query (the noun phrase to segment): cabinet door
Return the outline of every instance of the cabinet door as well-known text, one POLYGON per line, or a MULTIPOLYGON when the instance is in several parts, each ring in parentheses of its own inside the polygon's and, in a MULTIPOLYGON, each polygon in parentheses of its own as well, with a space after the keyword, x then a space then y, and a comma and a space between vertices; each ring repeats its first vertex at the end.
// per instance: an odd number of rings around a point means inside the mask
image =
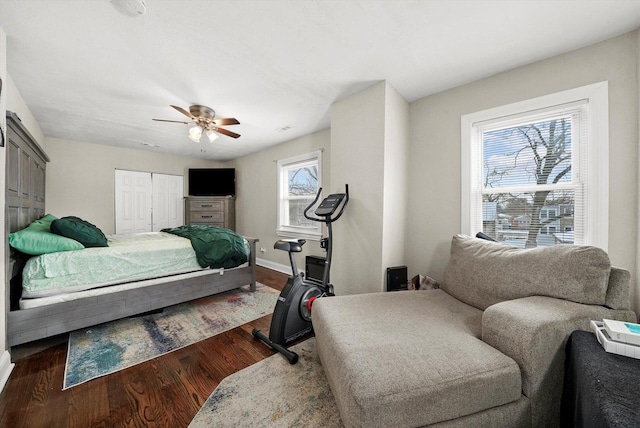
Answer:
POLYGON ((18 145, 12 140, 8 140, 6 147, 6 166, 7 170, 6 177, 6 197, 19 197, 20 193, 19 185, 20 179, 20 167, 19 169, 20 155, 21 151, 18 145))
POLYGON ((44 163, 34 159, 32 163, 31 172, 32 193, 32 197, 34 201, 39 202, 45 202, 45 167, 44 163))
POLYGON ((164 174, 158 174, 154 173, 152 176, 153 200, 153 204, 152 221, 153 225, 152 230, 155 232, 169 227, 168 214, 168 188, 169 176, 164 174))
POLYGON ((183 191, 183 176, 171 175, 152 173, 153 199, 153 231, 159 231, 165 228, 177 227, 184 224, 183 191))
POLYGON ((167 199, 168 205, 167 209, 168 223, 168 227, 177 227, 185 224, 184 217, 184 177, 180 176, 170 175, 168 179, 168 195, 167 199))
POLYGON ((126 234, 146 232, 152 232, 152 182, 150 173, 146 173, 130 171, 115 170, 115 187, 116 234, 126 234))
POLYGON ((20 150, 20 162, 19 195, 20 197, 26 199, 30 199, 31 185, 30 187, 31 169, 32 164, 31 160, 31 156, 24 150, 20 150))

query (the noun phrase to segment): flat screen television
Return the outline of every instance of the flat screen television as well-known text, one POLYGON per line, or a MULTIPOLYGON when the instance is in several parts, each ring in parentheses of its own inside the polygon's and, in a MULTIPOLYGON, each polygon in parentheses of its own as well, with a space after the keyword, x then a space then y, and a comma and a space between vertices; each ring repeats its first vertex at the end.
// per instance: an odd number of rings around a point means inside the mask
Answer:
POLYGON ((235 196, 235 168, 195 168, 189 169, 188 178, 188 189, 190 196, 235 196))

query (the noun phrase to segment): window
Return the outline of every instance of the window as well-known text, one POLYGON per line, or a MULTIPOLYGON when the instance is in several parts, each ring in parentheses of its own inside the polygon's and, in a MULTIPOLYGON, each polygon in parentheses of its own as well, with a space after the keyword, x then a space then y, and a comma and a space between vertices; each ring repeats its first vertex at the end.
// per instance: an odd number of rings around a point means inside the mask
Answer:
POLYGON ((608 235, 608 83, 604 82, 469 115, 462 116, 462 232, 471 236, 481 231, 500 241, 525 248, 566 243, 593 245, 607 250, 608 235))
POLYGON ((313 239, 320 239, 321 235, 320 223, 307 220, 304 216, 304 210, 314 199, 318 189, 321 185, 321 151, 314 152, 278 161, 278 221, 277 234, 280 236, 313 239))

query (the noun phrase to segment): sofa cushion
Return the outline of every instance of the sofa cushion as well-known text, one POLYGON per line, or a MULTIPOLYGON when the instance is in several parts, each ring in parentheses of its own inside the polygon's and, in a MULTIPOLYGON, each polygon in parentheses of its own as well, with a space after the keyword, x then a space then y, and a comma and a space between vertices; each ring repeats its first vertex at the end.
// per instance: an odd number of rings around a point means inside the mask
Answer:
POLYGON ((450 260, 445 270, 443 282, 440 287, 451 295, 468 304, 483 310, 498 302, 537 295, 559 298, 579 303, 601 305, 605 303, 611 265, 607 253, 596 247, 568 245, 559 245, 529 249, 522 249, 498 243, 456 234, 452 239, 450 260))
POLYGON ((520 370, 514 361, 480 340, 482 312, 455 299, 440 289, 422 292, 406 291, 325 298, 315 301, 313 311, 313 322, 318 352, 345 426, 358 427, 422 426, 456 418, 515 401, 521 398, 520 370))

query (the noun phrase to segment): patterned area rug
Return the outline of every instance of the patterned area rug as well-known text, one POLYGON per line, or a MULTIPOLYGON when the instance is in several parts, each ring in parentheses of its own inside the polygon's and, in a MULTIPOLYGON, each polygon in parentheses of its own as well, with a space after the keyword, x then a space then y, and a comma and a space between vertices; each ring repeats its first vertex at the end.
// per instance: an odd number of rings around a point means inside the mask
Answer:
POLYGON ((131 318, 126 318, 70 333, 63 390, 151 359, 239 326, 273 312, 279 291, 258 283, 255 294, 249 291, 249 286, 166 308, 160 313, 131 318))
POLYGON ((188 428, 220 427, 317 427, 336 428, 343 427, 336 404, 315 349, 315 339, 311 338, 293 347, 300 357, 297 364, 292 365, 281 355, 274 355, 224 379, 204 404, 188 428))

